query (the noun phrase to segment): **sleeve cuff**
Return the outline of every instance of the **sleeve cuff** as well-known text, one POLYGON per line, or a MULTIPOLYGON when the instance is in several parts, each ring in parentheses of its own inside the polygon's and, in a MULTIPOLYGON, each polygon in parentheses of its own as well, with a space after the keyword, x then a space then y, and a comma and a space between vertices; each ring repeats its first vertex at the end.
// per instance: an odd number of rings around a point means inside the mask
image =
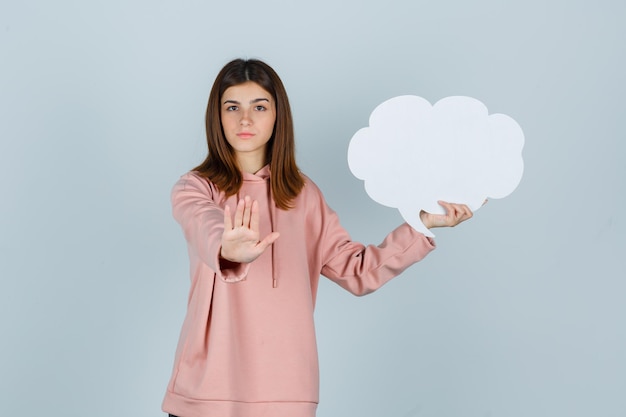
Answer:
POLYGON ((224 282, 233 283, 242 281, 246 279, 249 270, 250 264, 248 263, 239 263, 233 262, 220 258, 218 250, 217 261, 218 269, 217 274, 220 279, 224 282))

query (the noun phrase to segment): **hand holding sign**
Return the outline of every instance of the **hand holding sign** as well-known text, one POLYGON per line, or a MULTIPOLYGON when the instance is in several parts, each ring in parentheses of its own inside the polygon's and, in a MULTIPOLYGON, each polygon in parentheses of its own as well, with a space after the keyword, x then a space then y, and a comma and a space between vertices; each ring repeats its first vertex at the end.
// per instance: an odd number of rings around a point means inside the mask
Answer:
POLYGON ((458 96, 444 98, 433 106, 425 99, 415 96, 399 96, 380 104, 371 114, 368 127, 360 129, 351 140, 348 152, 349 167, 356 177, 365 181, 365 189, 372 199, 383 205, 398 208, 402 216, 412 227, 428 236, 435 236, 420 221, 420 210, 435 214, 444 214, 444 210, 437 202, 442 201, 466 204, 473 212, 479 209, 487 198, 502 198, 510 194, 520 182, 523 171, 522 149, 524 144, 524 135, 519 125, 511 118, 503 114, 489 114, 485 105, 474 98, 458 96))

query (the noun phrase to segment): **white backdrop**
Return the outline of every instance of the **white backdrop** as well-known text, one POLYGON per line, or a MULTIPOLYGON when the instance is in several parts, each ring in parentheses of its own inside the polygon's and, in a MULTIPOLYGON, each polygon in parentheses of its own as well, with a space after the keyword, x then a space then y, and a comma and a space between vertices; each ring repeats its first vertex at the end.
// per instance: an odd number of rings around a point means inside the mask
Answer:
POLYGON ((0 1, 0 410, 8 416, 159 416, 189 289, 184 238, 170 215, 169 192, 175 180, 205 157, 203 117, 210 86, 218 70, 234 57, 260 57, 274 67, 286 83, 294 111, 300 167, 319 185, 355 239, 377 244, 401 219, 395 210, 374 204, 347 168, 346 154, 349 141, 379 103, 398 94, 415 94, 434 102, 449 95, 469 95, 483 101, 491 112, 507 113, 520 123, 526 136, 524 179, 511 197, 490 202, 469 223, 437 233, 438 250, 373 295, 358 299, 323 279, 316 312, 322 375, 319 417, 352 416, 576 417, 626 415, 625 221, 618 211, 626 206, 626 129, 623 122, 626 66, 626 5, 618 0, 505 2, 492 0, 396 1, 236 2, 128 0, 88 1, 0 1))

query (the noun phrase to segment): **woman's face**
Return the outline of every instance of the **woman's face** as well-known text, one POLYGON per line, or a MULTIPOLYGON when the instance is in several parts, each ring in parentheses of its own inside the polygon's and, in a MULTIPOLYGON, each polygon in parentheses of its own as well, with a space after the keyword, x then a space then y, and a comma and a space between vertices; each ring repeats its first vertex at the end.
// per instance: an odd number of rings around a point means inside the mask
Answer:
POLYGON ((276 110, 275 103, 270 93, 253 81, 248 82, 227 88, 222 97, 220 115, 223 130, 227 140, 234 150, 238 161, 243 169, 251 166, 257 170, 263 166, 265 159, 266 145, 272 135, 276 118, 276 110))

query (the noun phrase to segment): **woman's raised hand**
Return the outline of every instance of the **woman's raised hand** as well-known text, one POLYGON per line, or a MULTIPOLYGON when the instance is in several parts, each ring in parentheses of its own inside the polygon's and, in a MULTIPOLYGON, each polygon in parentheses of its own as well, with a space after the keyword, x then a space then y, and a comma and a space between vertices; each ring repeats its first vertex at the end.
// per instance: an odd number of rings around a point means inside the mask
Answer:
POLYGON ((247 195, 244 199, 240 199, 237 205, 234 217, 234 222, 231 217, 230 208, 226 206, 224 212, 224 231, 222 237, 220 257, 229 261, 239 263, 247 263, 251 262, 261 255, 279 236, 278 232, 271 233, 262 240, 260 240, 259 226, 259 210, 257 201, 252 201, 247 195))
POLYGON ((467 205, 450 203, 442 201, 437 201, 445 210, 447 214, 434 214, 428 213, 422 210, 420 213, 420 218, 422 222, 427 228, 446 227, 453 227, 466 220, 470 219, 473 215, 472 210, 467 205))

